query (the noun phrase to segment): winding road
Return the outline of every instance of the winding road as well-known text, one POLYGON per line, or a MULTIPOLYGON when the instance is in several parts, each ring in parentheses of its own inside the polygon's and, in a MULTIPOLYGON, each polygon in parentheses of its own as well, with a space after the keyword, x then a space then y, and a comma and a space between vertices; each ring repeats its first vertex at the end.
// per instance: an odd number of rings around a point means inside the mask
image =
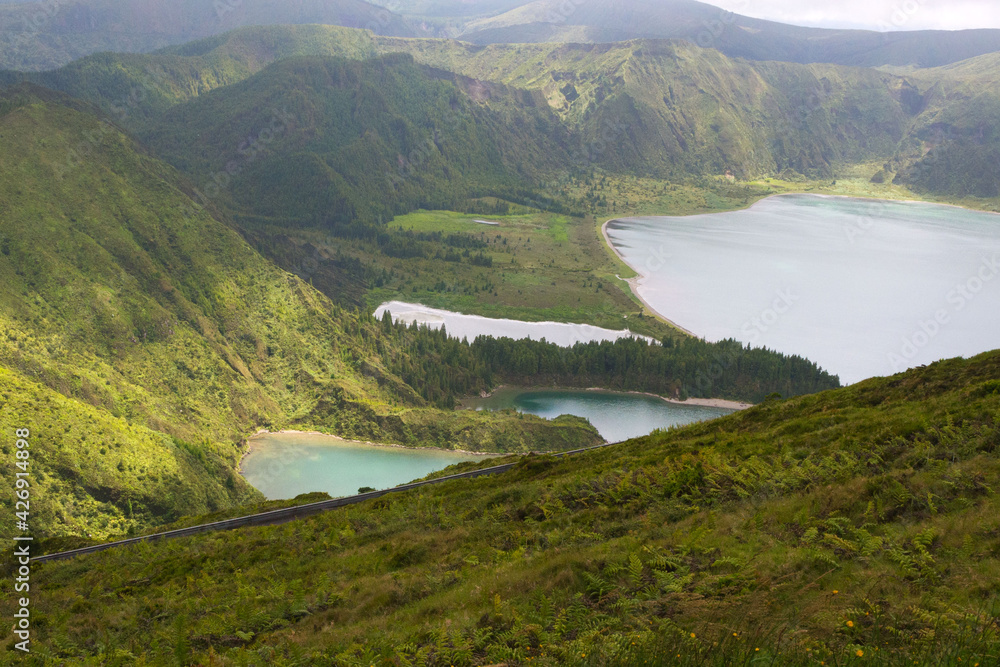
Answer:
MULTIPOLYGON (((114 548, 152 541, 189 536, 207 532, 220 531, 252 526, 275 525, 310 516, 348 505, 356 504, 389 494, 454 480, 472 478, 503 473, 516 466, 515 462, 447 476, 435 479, 401 485, 392 488, 259 513, 210 523, 65 551, 47 554, 31 558, 31 563, 38 563, 66 559, 114 548)), ((577 454, 606 447, 617 443, 607 443, 582 449, 546 454, 558 457, 577 454)))

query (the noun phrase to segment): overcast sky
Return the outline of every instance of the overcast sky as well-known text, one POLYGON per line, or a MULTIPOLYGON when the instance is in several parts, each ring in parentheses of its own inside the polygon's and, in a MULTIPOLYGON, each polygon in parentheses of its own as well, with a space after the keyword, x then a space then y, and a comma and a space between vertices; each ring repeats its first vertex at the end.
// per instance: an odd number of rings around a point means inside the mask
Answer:
POLYGON ((975 28, 1000 28, 1000 0, 701 0, 708 3, 743 15, 799 25, 822 27, 845 27, 878 30, 958 29, 975 28))

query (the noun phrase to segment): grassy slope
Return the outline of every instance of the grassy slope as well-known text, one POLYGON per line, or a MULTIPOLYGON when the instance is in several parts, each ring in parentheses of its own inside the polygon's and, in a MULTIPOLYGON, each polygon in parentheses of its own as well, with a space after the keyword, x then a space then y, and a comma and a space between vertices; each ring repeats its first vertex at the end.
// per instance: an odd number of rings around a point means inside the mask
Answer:
MULTIPOLYGON (((497 415, 439 413, 428 409, 414 391, 384 370, 372 341, 377 337, 375 323, 353 312, 340 310, 307 284, 262 259, 238 234, 190 204, 171 168, 141 152, 115 128, 43 91, 24 88, 0 101, 0 276, 6 288, 0 294, 0 364, 14 372, 11 382, 30 379, 84 405, 62 404, 70 433, 86 429, 85 422, 99 414, 106 423, 107 440, 59 438, 68 451, 39 457, 39 475, 60 475, 69 462, 96 459, 92 471, 68 477, 62 495, 52 494, 48 502, 64 505, 65 515, 45 510, 37 528, 44 533, 74 532, 95 510, 115 517, 131 511, 138 525, 190 512, 188 506, 222 507, 253 494, 231 475, 241 451, 240 439, 257 428, 302 424, 343 435, 405 444, 518 449, 577 446, 599 441, 595 431, 581 423, 554 425, 544 420, 497 415), (190 475, 191 488, 206 484, 195 504, 162 492, 160 478, 176 478, 178 466, 198 459, 211 474, 190 475), (137 463, 134 447, 152 441, 147 471, 137 463), (124 474, 113 485, 102 478, 123 456, 124 474), (169 440, 176 437, 193 458, 187 459, 169 440), (106 445, 113 452, 104 460, 93 453, 106 445), (160 432, 158 440, 140 426, 160 432), (229 479, 222 492, 214 486, 229 479)), ((23 403, 15 417, 26 423, 44 419, 23 403)))
MULTIPOLYGON (((30 524, 36 536, 89 535, 98 540, 121 534, 140 526, 151 525, 196 511, 205 512, 261 499, 261 495, 234 472, 226 459, 189 444, 61 394, 0 367, 0 427, 4 436, 0 451, 13 463, 16 451, 13 436, 16 429, 30 430, 30 524)), ((5 511, 14 513, 14 467, 0 481, 0 493, 5 511)), ((2 526, 3 536, 14 535, 13 525, 2 526)))
POLYGON ((671 335, 670 329, 634 320, 639 311, 615 285, 613 277, 616 268, 603 252, 587 220, 540 212, 502 216, 483 216, 437 211, 419 211, 393 219, 391 226, 414 231, 466 234, 487 242, 486 254, 493 258, 493 268, 476 267, 467 261, 453 262, 430 258, 419 261, 383 260, 395 274, 388 284, 369 293, 369 303, 374 306, 389 299, 411 300, 434 307, 530 321, 558 321, 581 322, 618 329, 629 328, 659 337, 671 335), (501 222, 499 228, 476 224, 474 219, 484 219, 501 222), (626 320, 622 313, 632 316, 626 320))
POLYGON ((59 657, 84 656, 161 664, 190 655, 221 664, 542 664, 836 664, 992 664, 1000 655, 997 599, 1000 576, 1000 508, 995 491, 1000 480, 1000 352, 965 361, 955 360, 817 395, 769 403, 720 420, 651 436, 568 460, 527 458, 514 472, 495 478, 449 483, 289 524, 117 550, 40 568, 35 576, 43 592, 33 610, 45 624, 40 642, 59 657))
POLYGON ((330 342, 341 336, 323 299, 293 278, 264 262, 233 232, 201 212, 185 218, 186 196, 175 187, 176 175, 158 162, 138 152, 129 140, 92 117, 55 104, 36 101, 3 116, 3 181, 5 250, 1 266, 6 284, 2 313, 5 320, 4 363, 45 379, 61 391, 181 437, 236 438, 251 423, 285 419, 308 411, 309 401, 297 386, 351 375, 330 342))

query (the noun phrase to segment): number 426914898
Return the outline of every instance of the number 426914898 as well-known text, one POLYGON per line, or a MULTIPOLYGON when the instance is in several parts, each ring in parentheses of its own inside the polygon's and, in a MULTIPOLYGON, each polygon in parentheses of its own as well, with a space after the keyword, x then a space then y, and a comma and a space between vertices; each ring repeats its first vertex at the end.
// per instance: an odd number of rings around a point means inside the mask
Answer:
POLYGON ((16 512, 16 516, 19 521, 26 523, 28 518, 30 491, 29 493, 28 468, 30 456, 29 444, 27 440, 30 434, 28 429, 19 429, 15 431, 17 436, 16 467, 20 470, 16 473, 15 492, 17 499, 15 509, 20 511, 16 512))

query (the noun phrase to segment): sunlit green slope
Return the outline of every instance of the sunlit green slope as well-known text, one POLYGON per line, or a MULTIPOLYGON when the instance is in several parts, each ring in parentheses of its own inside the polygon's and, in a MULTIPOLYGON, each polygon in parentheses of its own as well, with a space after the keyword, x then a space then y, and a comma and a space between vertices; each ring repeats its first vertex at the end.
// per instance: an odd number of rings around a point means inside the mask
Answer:
POLYGON ((966 360, 950 360, 888 378, 788 401, 772 401, 737 415, 565 459, 527 458, 510 474, 427 487, 276 527, 250 529, 109 551, 40 568, 35 576, 43 591, 33 612, 46 621, 38 641, 60 658, 168 664, 172 661, 259 665, 485 665, 489 664, 656 665, 993 664, 1000 653, 997 599, 1000 568, 1000 463, 1000 352, 966 360))
MULTIPOLYGON (((373 319, 338 308, 306 283, 263 259, 236 233, 189 199, 180 176, 79 104, 42 89, 22 87, 0 98, 0 362, 4 369, 4 427, 24 427, 40 432, 35 470, 42 488, 35 528, 41 535, 90 532, 102 535, 136 525, 166 520, 195 508, 220 508, 255 496, 234 474, 243 438, 258 428, 301 424, 346 436, 415 445, 510 450, 571 447, 600 441, 594 429, 580 421, 547 422, 537 418, 432 411, 423 397, 386 369, 383 358, 405 359, 408 353, 382 334, 373 319)), ((12 507, 13 495, 5 494, 3 503, 12 507)))

